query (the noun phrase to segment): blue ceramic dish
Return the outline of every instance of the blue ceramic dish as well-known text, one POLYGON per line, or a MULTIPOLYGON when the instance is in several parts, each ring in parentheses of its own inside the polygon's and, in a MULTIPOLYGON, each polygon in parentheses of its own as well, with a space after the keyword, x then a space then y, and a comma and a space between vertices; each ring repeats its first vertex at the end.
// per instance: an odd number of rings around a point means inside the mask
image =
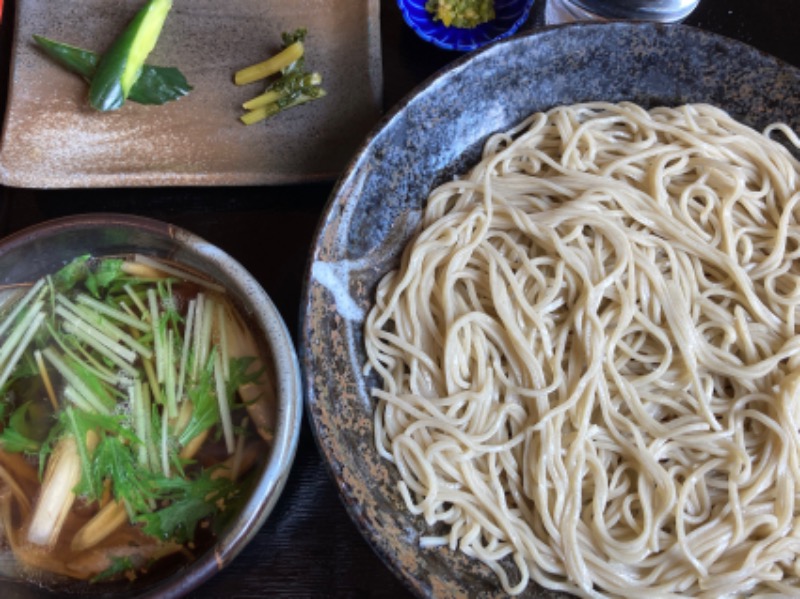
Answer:
POLYGON ((440 22, 433 20, 432 16, 425 8, 426 0, 398 0, 398 4, 405 21, 421 38, 443 49, 466 52, 473 50, 492 41, 510 36, 515 33, 528 18, 534 0, 495 0, 495 15, 493 20, 470 29, 447 27, 440 22))

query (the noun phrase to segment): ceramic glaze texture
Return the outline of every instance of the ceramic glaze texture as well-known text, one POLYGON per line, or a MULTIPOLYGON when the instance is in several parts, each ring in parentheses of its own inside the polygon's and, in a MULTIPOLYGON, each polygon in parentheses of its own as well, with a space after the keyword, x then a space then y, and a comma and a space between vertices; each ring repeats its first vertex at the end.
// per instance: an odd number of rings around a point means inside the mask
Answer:
MULTIPOLYGON (((421 88, 383 121, 340 181, 325 212, 311 256, 303 306, 301 361, 305 372, 306 405, 319 447, 329 464, 353 520, 386 563, 418 596, 499 597, 504 594, 490 569, 445 548, 420 550, 419 537, 427 532, 423 521, 408 514, 396 489, 397 475, 393 466, 379 458, 373 442, 373 406, 368 390, 377 380, 364 377, 363 316, 369 311, 377 281, 396 264, 419 219, 426 198, 434 186, 465 170, 478 159, 482 144, 490 133, 510 127, 532 112, 587 100, 633 101, 648 107, 706 101, 722 107, 747 124, 760 129, 772 121, 785 121, 796 130, 800 127, 800 71, 743 44, 681 25, 610 23, 577 25, 543 30, 493 45, 460 61, 421 88), (346 311, 338 305, 344 293, 349 294, 346 311), (320 271, 337 276, 319 278, 320 271)), ((526 597, 556 596, 531 584, 526 597)))
POLYGON ((148 64, 179 67, 194 88, 188 96, 162 106, 141 106, 128 101, 120 110, 100 114, 88 106, 86 83, 45 57, 33 44, 33 34, 103 53, 143 3, 139 1, 76 0, 56 4, 49 0, 20 0, 17 5, 8 106, 0 151, 0 183, 11 186, 41 188, 194 185, 246 185, 291 183, 335 179, 381 114, 382 79, 378 0, 225 0, 176 0, 148 64), (233 82, 234 71, 263 60, 281 48, 281 32, 307 28, 307 67, 320 72, 327 95, 318 101, 290 110, 262 123, 246 126, 239 121, 242 103, 264 92, 264 81, 237 87, 233 82))

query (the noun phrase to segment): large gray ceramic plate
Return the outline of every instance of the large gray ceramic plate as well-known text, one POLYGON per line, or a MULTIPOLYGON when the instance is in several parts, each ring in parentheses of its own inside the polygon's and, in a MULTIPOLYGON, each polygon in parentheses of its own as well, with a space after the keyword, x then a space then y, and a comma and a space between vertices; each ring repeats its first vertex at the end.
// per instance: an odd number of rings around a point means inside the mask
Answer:
POLYGON ((382 78, 378 0, 176 0, 148 63, 179 67, 194 88, 188 96, 163 106, 143 106, 128 102, 118 111, 101 114, 88 107, 86 83, 44 57, 31 42, 34 33, 102 53, 142 5, 143 0, 69 0, 17 0, 8 100, 0 157, 0 185, 37 188, 196 185, 243 185, 278 184, 336 178, 381 114, 382 78), (307 67, 321 72, 327 97, 247 128, 240 121, 241 103, 263 92, 263 82, 242 86, 233 85, 233 72, 262 60, 280 48, 282 31, 307 28, 307 67))
MULTIPOLYGON (((502 594, 494 574, 479 564, 443 548, 421 550, 417 544, 426 525, 405 511, 395 485, 398 476, 392 466, 379 458, 374 447, 370 388, 374 382, 363 377, 362 323, 378 279, 395 265, 432 187, 473 163, 487 134, 510 126, 532 112, 557 105, 592 100, 631 100, 648 106, 710 101, 758 129, 778 119, 800 129, 800 71, 745 45, 682 25, 615 24, 572 25, 538 32, 495 45, 466 58, 425 85, 384 120, 341 179, 325 212, 309 262, 301 348, 308 412, 321 447, 353 519, 380 556, 420 596, 498 596, 502 594)), ((549 594, 531 585, 528 597, 545 597, 549 594)))

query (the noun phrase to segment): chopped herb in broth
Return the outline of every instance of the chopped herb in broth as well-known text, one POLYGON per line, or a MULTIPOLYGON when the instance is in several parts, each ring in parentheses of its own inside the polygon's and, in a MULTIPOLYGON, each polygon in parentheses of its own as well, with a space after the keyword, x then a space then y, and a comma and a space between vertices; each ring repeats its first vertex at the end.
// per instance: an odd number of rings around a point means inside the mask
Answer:
POLYGON ((199 534, 207 535, 233 514, 248 492, 244 482, 271 439, 272 393, 258 347, 245 322, 222 287, 162 262, 139 256, 128 259, 82 257, 30 286, 0 313, 0 526, 4 542, 23 569, 92 581, 136 577, 167 555, 191 559, 199 534))

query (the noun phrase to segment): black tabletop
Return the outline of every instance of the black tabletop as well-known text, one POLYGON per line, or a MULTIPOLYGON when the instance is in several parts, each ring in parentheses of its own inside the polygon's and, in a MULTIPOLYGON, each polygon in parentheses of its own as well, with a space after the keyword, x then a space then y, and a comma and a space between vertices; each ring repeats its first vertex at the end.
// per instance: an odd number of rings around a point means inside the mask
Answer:
MULTIPOLYGON (((185 228, 224 248, 259 280, 277 305, 296 339, 299 328, 298 315, 305 265, 314 231, 333 187, 332 182, 272 187, 150 188, 146 189, 38 190, 0 188, 0 237, 48 218, 84 212, 109 211, 139 214, 164 220, 185 228)), ((312 597, 397 598, 411 595, 374 554, 347 515, 314 441, 308 422, 304 422, 297 456, 285 491, 265 526, 230 566, 193 593, 191 597, 312 597)), ((800 67, 800 45, 797 40, 797 27, 800 22, 800 3, 796 0, 704 0, 685 23, 738 39, 800 67)), ((386 111, 427 78, 461 55, 436 48, 420 40, 405 25, 394 0, 381 0, 381 28, 384 77, 384 106, 386 111)), ((5 89, 14 1, 7 0, 0 35, 0 83, 5 89)), ((524 30, 543 26, 544 0, 539 0, 524 30)))

